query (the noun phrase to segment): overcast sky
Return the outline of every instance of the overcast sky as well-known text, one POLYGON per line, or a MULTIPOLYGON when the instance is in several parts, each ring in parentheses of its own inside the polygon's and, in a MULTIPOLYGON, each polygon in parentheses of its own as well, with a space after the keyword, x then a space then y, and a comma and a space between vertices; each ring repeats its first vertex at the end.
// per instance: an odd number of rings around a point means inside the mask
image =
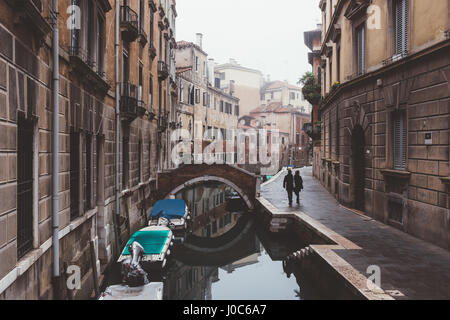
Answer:
POLYGON ((265 75, 270 74, 272 80, 287 80, 291 83, 295 84, 304 72, 312 70, 307 59, 308 48, 304 45, 303 32, 314 29, 320 21, 320 10, 318 6, 319 0, 177 0, 177 12, 178 12, 176 37, 177 41, 183 40, 195 42, 196 32, 203 33, 203 47, 210 57, 221 63, 227 62, 231 58, 236 59, 241 65, 251 68, 259 69, 265 75))

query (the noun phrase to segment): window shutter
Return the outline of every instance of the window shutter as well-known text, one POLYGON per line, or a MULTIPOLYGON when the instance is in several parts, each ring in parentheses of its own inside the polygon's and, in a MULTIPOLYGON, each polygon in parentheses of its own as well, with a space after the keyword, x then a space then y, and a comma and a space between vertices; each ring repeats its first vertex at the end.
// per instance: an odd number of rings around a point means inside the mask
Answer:
POLYGON ((356 32, 357 42, 357 64, 358 68, 357 69, 358 75, 360 75, 364 73, 365 67, 365 30, 364 25, 363 25, 358 28, 356 32))
POLYGON ((408 25, 409 7, 408 0, 397 0, 395 3, 395 51, 396 55, 402 55, 406 54, 407 50, 407 45, 409 36, 408 33, 408 25))
POLYGON ((407 148, 406 143, 406 135, 407 133, 405 119, 405 113, 401 113, 394 116, 393 125, 393 131, 394 137, 393 141, 394 149, 394 169, 398 170, 402 170, 406 169, 406 152, 407 148))

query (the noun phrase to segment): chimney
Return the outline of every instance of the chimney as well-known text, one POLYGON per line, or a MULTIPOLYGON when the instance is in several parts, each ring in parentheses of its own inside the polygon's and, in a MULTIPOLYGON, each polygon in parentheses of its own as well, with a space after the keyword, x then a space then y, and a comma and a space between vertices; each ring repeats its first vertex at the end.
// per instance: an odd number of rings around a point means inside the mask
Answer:
POLYGON ((203 35, 202 33, 196 33, 196 44, 202 49, 203 49, 202 45, 203 35))
POLYGON ((271 77, 269 73, 267 76, 267 82, 271 82, 271 77))

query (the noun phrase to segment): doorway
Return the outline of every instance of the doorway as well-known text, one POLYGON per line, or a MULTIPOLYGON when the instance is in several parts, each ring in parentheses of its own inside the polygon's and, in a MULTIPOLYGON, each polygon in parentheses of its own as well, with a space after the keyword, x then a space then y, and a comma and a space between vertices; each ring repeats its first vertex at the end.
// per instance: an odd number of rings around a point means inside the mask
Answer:
POLYGON ((365 153, 364 155, 365 145, 364 132, 363 128, 359 124, 352 130, 352 160, 353 182, 354 208, 361 211, 365 211, 364 201, 365 195, 365 153))

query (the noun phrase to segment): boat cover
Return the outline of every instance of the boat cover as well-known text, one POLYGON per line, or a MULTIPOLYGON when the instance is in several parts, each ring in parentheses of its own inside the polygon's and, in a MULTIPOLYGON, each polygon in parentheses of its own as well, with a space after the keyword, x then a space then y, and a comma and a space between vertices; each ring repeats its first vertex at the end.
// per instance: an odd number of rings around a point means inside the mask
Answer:
POLYGON ((124 257, 125 256, 131 255, 128 248, 136 240, 144 249, 145 255, 152 255, 161 254, 165 244, 166 244, 169 234, 170 230, 142 230, 137 232, 132 236, 127 244, 123 253, 124 257))
POLYGON ((168 199, 166 200, 161 200, 157 201, 150 214, 150 219, 159 218, 165 218, 169 220, 183 218, 186 213, 186 205, 184 200, 178 199, 168 199))

